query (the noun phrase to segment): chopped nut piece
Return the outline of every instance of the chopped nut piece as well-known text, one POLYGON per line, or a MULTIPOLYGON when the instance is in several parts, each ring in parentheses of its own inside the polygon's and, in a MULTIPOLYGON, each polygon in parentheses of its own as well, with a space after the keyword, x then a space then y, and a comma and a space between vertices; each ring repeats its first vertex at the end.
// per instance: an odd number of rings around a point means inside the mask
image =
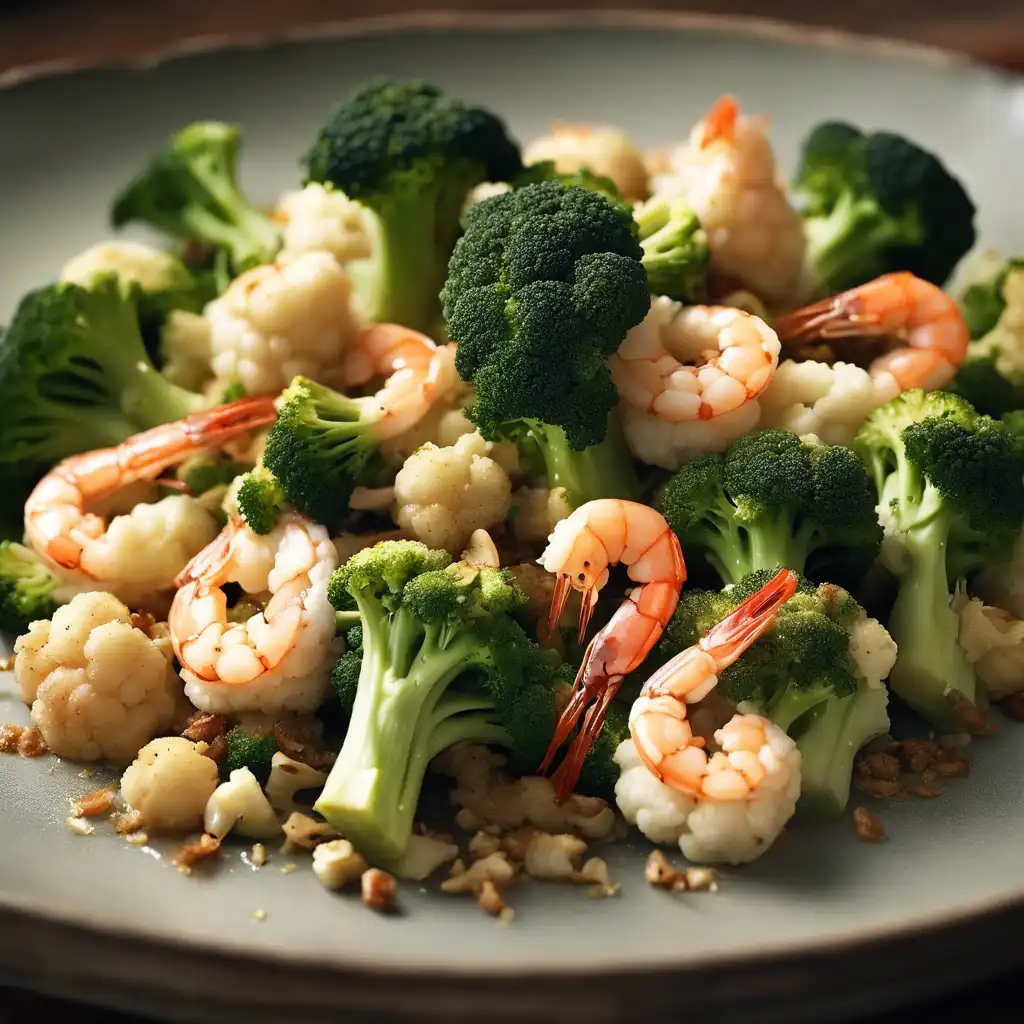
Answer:
POLYGON ((362 899, 365 905, 380 912, 386 912, 393 909, 397 883, 393 876, 384 871, 377 868, 371 868, 363 873, 361 880, 362 899))
POLYGON ((977 707, 971 702, 958 690, 952 690, 947 695, 947 699, 965 727, 966 731, 973 735, 987 735, 998 732, 998 726, 989 719, 986 713, 977 707))
POLYGON ((201 741, 211 743, 218 737, 224 734, 226 727, 226 718, 222 715, 197 711, 189 716, 180 735, 185 738, 197 742, 201 741))
POLYGON ((278 723, 274 728, 274 733, 278 748, 282 752, 294 760, 307 765, 317 771, 324 771, 329 769, 337 759, 337 752, 320 749, 307 738, 285 725, 278 723))
POLYGON ((90 823, 82 818, 76 817, 68 817, 65 822, 69 830, 79 835, 90 835, 95 831, 95 827, 90 823))
POLYGON ((949 750, 956 749, 968 746, 971 741, 971 737, 969 733, 955 733, 937 736, 936 741, 940 748, 944 750, 949 750))
POLYGON ((610 877, 607 864, 602 858, 592 857, 585 862, 579 872, 574 875, 573 881, 582 884, 586 884, 592 886, 587 895, 592 898, 614 895, 618 890, 618 886, 614 885, 610 877))
POLYGON ((125 841, 134 846, 143 847, 148 845, 149 839, 148 834, 144 831, 139 830, 131 833, 125 836, 125 841))
POLYGON ((521 861, 525 860, 527 850, 536 837, 542 834, 540 830, 532 826, 523 826, 502 837, 500 847, 512 861, 521 861))
POLYGON ((282 874, 289 874, 295 871, 298 866, 294 863, 291 862, 284 865, 279 869, 282 874))
POLYGON ((113 786, 96 790, 86 794, 72 804, 72 813, 74 817, 91 817, 103 815, 112 810, 115 804, 117 790, 113 786))
POLYGON ((13 671, 15 659, 13 655, 6 657, 0 658, 0 672, 13 671))
POLYGON ((321 843, 338 837, 338 832, 325 822, 321 822, 296 811, 291 814, 282 827, 286 837, 280 851, 284 853, 293 853, 303 849, 311 850, 321 843))
POLYGON ((920 777, 920 782, 927 784, 934 782, 937 777, 937 773, 933 769, 929 768, 921 772, 920 777))
POLYGON ((508 860, 504 852, 497 852, 485 858, 475 861, 468 869, 453 875, 441 883, 441 890, 448 893, 478 892, 484 882, 489 880, 501 887, 512 880, 516 873, 516 869, 508 860))
POLYGON ((204 833, 198 841, 184 844, 172 860, 181 872, 187 874, 191 872, 193 866, 202 861, 216 857, 219 853, 221 846, 221 841, 215 837, 204 833))
POLYGON ((715 871, 707 867, 697 866, 686 869, 684 875, 687 891, 697 891, 706 890, 714 892, 718 890, 715 871))
POLYGON ((156 624, 156 620, 154 616, 147 611, 138 611, 132 613, 130 617, 130 623, 132 627, 138 629, 148 637, 152 638, 152 631, 156 624))
POLYGON ((137 810, 132 809, 123 814, 119 815, 115 822, 115 831, 121 835, 129 835, 142 829, 144 825, 143 815, 137 810))
POLYGON ((478 831, 469 842, 468 851, 471 857, 475 859, 481 859, 501 849, 502 843, 499 838, 482 831, 478 831))
POLYGON ((859 839, 866 842, 877 843, 884 842, 887 838, 882 823, 863 807, 857 807, 854 812, 854 821, 856 834, 859 839))
POLYGON ((463 859, 457 858, 452 864, 449 870, 449 878, 453 878, 463 874, 467 871, 467 867, 463 859))
POLYGON ((906 785, 906 791, 912 795, 923 798, 934 798, 942 795, 942 790, 929 785, 922 781, 912 782, 906 785))
POLYGON ((540 833, 529 845, 526 851, 525 868, 526 873, 537 879, 555 880, 572 878, 578 868, 580 857, 586 848, 586 843, 581 839, 570 834, 552 835, 540 833))
POLYGON ((360 879, 367 870, 368 864, 348 840, 335 839, 318 845, 313 851, 313 871, 317 878, 326 889, 337 890, 360 879))
POLYGON ((477 899, 478 905, 486 912, 498 918, 505 911, 506 905, 493 881, 486 879, 478 890, 477 899))
POLYGON ((902 791, 899 782, 892 782, 881 779, 869 778, 867 779, 855 779, 854 784, 857 789, 879 799, 885 799, 895 797, 902 791))
POLYGON ((652 886, 657 887, 670 888, 680 874, 667 859, 661 850, 653 850, 646 861, 644 876, 647 883, 652 886))
POLYGON ((873 778, 891 782, 898 781, 901 768, 899 758, 889 753, 878 752, 867 754, 864 760, 873 778))
POLYGON ((911 773, 918 774, 930 767, 938 755, 938 745, 935 741, 910 739, 901 742, 899 750, 899 757, 905 769, 911 773))
POLYGON ((258 908, 253 911, 252 915, 253 919, 259 922, 265 920, 267 916, 267 912, 263 908, 258 908))
POLYGON ((268 858, 266 848, 264 844, 258 842, 253 845, 250 855, 250 862, 253 867, 260 868, 266 864, 268 858))
POLYGON ((219 765, 227 754, 228 748, 226 734, 222 734, 215 737, 205 745, 202 753, 219 765))
POLYGON ((970 761, 964 757, 952 757, 938 760, 932 767, 937 776, 944 777, 957 777, 968 776, 970 769, 970 761))
POLYGON ((49 753, 48 748, 39 729, 32 727, 23 730, 19 739, 17 749, 20 756, 24 758, 36 758, 49 753))
POLYGON ((0 726, 0 753, 6 753, 13 754, 18 751, 18 747, 24 728, 20 726, 12 724, 4 724, 0 726))
POLYGON ((455 859, 459 852, 458 847, 452 842, 445 842, 428 836, 415 834, 410 837, 405 853, 395 868, 395 874, 400 878, 415 881, 423 881, 445 864, 455 859))
POLYGON ((565 819, 568 826, 586 839, 594 840, 608 838, 614 829, 616 816, 614 811, 603 799, 574 794, 565 803, 565 819))

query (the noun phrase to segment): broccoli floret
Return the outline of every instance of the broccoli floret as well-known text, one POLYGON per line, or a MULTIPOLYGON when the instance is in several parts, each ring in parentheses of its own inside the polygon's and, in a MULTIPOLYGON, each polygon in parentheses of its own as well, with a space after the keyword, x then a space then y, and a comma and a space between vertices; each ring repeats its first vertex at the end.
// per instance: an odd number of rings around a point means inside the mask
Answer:
POLYGON ((650 307, 634 224, 628 213, 592 190, 551 180, 484 200, 467 211, 464 233, 454 249, 442 298, 448 335, 457 344, 456 367, 462 379, 473 384, 476 400, 470 415, 487 439, 529 440, 545 464, 552 483, 563 480, 570 489, 570 500, 579 504, 596 497, 635 497, 637 485, 629 456, 612 414, 619 399, 606 363, 630 328, 641 321, 650 307), (596 453, 588 450, 604 442, 596 453))
POLYGON ((707 296, 707 277, 710 255, 707 237, 698 219, 685 201, 681 199, 655 197, 637 207, 634 214, 643 251, 642 262, 647 274, 649 292, 655 295, 662 295, 689 304, 703 302, 707 296))
POLYGON ((15 636, 25 633, 30 623, 37 620, 50 619, 60 603, 57 599, 58 581, 38 556, 20 544, 4 540, 0 542, 0 633, 15 636))
POLYGON ((227 748, 219 767, 221 779, 227 780, 233 770, 245 767, 250 769, 261 785, 266 784, 271 771, 272 759, 278 748, 274 729, 267 730, 235 726, 228 731, 225 736, 227 748))
POLYGON ((191 457, 178 467, 175 474, 176 478, 182 482, 191 494, 198 496, 218 487, 228 485, 237 477, 247 470, 248 466, 237 461, 223 453, 207 453, 203 452, 191 457))
POLYGON ((876 500, 869 477, 854 452, 844 447, 807 443, 784 430, 765 430, 741 437, 724 453, 704 453, 682 467, 661 490, 655 502, 687 551, 698 550, 726 583, 735 583, 752 571, 782 566, 819 578, 855 579, 873 562, 882 539, 875 513, 876 500))
POLYGON ((891 679, 892 689, 940 730, 951 731, 962 726, 952 704, 961 697, 983 708, 984 691, 957 640, 960 620, 949 604, 958 581, 1007 557, 1024 521, 1024 453, 1006 426, 980 414, 964 399, 947 393, 912 390, 873 412, 859 431, 855 442, 875 478, 887 535, 882 554, 898 578, 898 590, 888 627, 900 650, 891 679))
MULTIPOLYGON (((358 553, 333 574, 328 593, 336 608, 353 598, 361 616, 361 634, 351 651, 362 656, 346 739, 315 809, 371 859, 387 863, 397 860, 407 846, 427 764, 439 752, 460 741, 482 742, 507 747, 511 770, 528 771, 540 763, 554 730, 556 686, 570 680, 556 654, 536 646, 511 615, 526 599, 507 571, 472 568, 414 541, 387 541, 358 553)), ((348 702, 354 661, 334 675, 340 700, 348 702)))
POLYGON ((116 228, 135 222, 144 223, 178 240, 198 242, 225 252, 235 273, 272 260, 281 245, 280 233, 274 223, 243 196, 237 181, 236 164, 242 136, 239 127, 217 122, 200 122, 188 126, 174 134, 143 170, 115 198, 110 219, 116 228))
POLYGON ((261 469, 248 475, 239 492, 238 502, 245 520, 259 533, 270 529, 283 498, 318 522, 334 528, 347 515, 350 497, 354 487, 369 480, 378 468, 380 436, 374 425, 380 406, 371 398, 351 398, 304 377, 296 377, 280 398, 278 417, 265 442, 261 469))
MULTIPOLYGON (((844 810, 849 796, 855 753, 868 742, 889 730, 887 690, 878 676, 889 664, 871 648, 879 643, 854 645, 853 638, 865 629, 878 632, 885 643, 889 639, 846 591, 831 584, 815 585, 802 576, 796 594, 778 610, 775 624, 720 676, 717 692, 748 710, 760 712, 792 736, 801 752, 801 814, 810 817, 833 817, 844 810), (859 663, 855 647, 865 647, 871 652, 859 663)), ((694 643, 741 602, 767 584, 777 572, 774 568, 754 572, 720 591, 684 590, 676 611, 644 669, 649 672, 694 643)))
POLYGON ((346 651, 332 667, 331 684, 338 706, 347 720, 351 715, 357 690, 363 654, 363 632, 361 622, 351 627, 345 634, 346 651))
POLYGON ((109 275, 86 289, 71 283, 54 284, 29 293, 22 299, 0 347, 0 484, 3 490, 0 506, 8 510, 23 504, 32 485, 57 462, 72 454, 119 443, 141 430, 184 417, 206 405, 204 398, 171 384, 155 370, 145 351, 133 300, 124 294, 116 275, 109 275))
POLYGON ((849 124, 828 122, 818 125, 805 140, 794 187, 802 194, 808 246, 808 263, 823 291, 830 294, 855 287, 889 271, 908 271, 941 286, 975 242, 974 206, 961 184, 936 157, 900 135, 889 132, 864 133, 849 124))
POLYGON ((325 125, 305 158, 306 180, 333 186, 374 212, 377 222, 374 265, 366 305, 373 320, 395 322, 430 333, 437 325, 439 314, 438 298, 449 256, 459 234, 459 217, 470 189, 484 181, 506 181, 518 174, 522 166, 518 145, 508 136, 504 123, 491 112, 445 95, 438 87, 422 81, 403 82, 379 77, 367 83, 331 112, 325 125))

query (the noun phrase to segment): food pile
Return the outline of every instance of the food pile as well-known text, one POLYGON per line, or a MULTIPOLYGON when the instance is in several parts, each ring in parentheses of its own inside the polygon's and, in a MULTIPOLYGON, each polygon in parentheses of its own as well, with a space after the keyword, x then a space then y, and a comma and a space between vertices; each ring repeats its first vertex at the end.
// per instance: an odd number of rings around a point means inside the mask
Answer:
MULTIPOLYGON (((761 857, 793 818, 832 820, 847 812, 852 789, 874 797, 938 795, 935 781, 967 773, 966 743, 994 729, 989 704, 1002 701, 1018 718, 1024 683, 1024 261, 975 251, 974 206, 940 159, 901 135, 830 122, 811 130, 789 185, 773 156, 767 122, 723 96, 674 147, 646 155, 619 129, 561 124, 522 150, 499 117, 423 83, 376 79, 338 103, 301 159, 301 181, 267 210, 244 195, 236 177, 242 137, 236 126, 203 122, 181 129, 115 197, 110 220, 161 234, 163 248, 115 237, 78 254, 54 281, 24 296, 0 339, 0 629, 16 638, 13 671, 33 726, 0 730, 0 750, 118 767, 121 786, 86 793, 67 822, 83 835, 103 816, 131 843, 178 835, 182 871, 218 857, 229 835, 251 840, 250 864, 305 853, 326 888, 357 887, 376 910, 394 905, 397 882, 447 872, 442 891, 473 894, 487 912, 508 920, 507 888, 523 876, 581 884, 600 897, 617 890, 599 848, 635 826, 653 843, 677 848, 695 867, 674 869, 659 851, 646 866, 650 883, 677 890, 714 887, 709 865, 761 857), (447 786, 458 835, 423 824, 421 793, 447 786), (890 713, 901 704, 926 731, 893 739, 890 713), (969 286, 957 297, 942 289, 965 256, 969 286)), ((885 836, 877 818, 857 806, 856 832, 872 842, 885 836)))

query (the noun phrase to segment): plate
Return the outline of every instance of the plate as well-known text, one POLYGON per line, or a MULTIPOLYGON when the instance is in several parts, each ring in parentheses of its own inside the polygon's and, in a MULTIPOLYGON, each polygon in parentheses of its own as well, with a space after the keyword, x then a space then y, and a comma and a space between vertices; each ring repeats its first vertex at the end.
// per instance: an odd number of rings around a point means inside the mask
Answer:
MULTIPOLYGON (((619 897, 592 901, 579 889, 530 882, 514 892, 516 920, 501 926, 471 901, 404 886, 401 915, 384 918, 322 890, 306 866, 285 875, 279 853, 257 873, 232 849, 214 878, 183 877, 166 859, 103 835, 76 837, 65 828, 66 800, 98 785, 75 766, 0 759, 0 980, 176 1019, 325 1021, 356 1012, 366 1019, 533 1021, 605 1021, 682 1012, 746 1021, 818 1021, 877 1009, 984 977, 1024 958, 1017 940, 1024 920, 1024 745, 1009 723, 1000 736, 976 744, 971 777, 952 781, 944 797, 878 808, 892 841, 875 847, 856 841, 849 820, 819 828, 793 827, 760 863, 721 875, 720 892, 674 896, 648 888, 641 877, 647 844, 628 840, 608 854, 619 897)), ((1010 251, 1024 245, 1024 215, 1016 169, 1024 165, 1024 83, 934 51, 802 33, 761 24, 649 17, 472 19, 462 15, 425 24, 331 31, 315 39, 221 49, 207 44, 139 68, 86 70, 16 81, 0 97, 0 211, 5 257, 0 289, 0 323, 23 291, 55 276, 65 258, 106 234, 105 216, 112 192, 174 128, 200 117, 239 121, 246 129, 242 182, 251 197, 268 200, 297 181, 296 162, 331 103, 372 72, 422 76, 502 113, 521 140, 541 132, 552 117, 621 124, 646 146, 678 140, 720 91, 732 91, 749 110, 771 114, 776 150, 790 167, 803 133, 824 117, 901 130, 944 155, 978 201, 983 243, 1010 251)), ((0 702, 0 720, 25 720, 8 678, 0 702)))

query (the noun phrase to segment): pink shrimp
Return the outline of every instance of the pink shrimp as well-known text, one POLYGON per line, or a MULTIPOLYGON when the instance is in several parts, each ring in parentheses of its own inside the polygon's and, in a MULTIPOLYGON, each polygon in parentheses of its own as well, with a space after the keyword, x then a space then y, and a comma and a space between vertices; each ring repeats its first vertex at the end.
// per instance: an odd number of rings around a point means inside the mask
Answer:
POLYGON ((87 511, 87 507, 135 483, 156 480, 164 470, 187 459, 193 453, 217 447, 244 433, 272 423, 276 418, 273 396, 244 399, 159 426, 133 436, 116 446, 77 454, 60 462, 36 485, 25 506, 25 530, 28 543, 45 558, 61 568, 73 570, 96 580, 104 577, 102 541, 109 525, 104 517, 87 511))
POLYGON ((817 339, 888 337, 899 340, 903 344, 873 361, 870 368, 873 375, 889 372, 903 391, 918 388, 930 391, 940 389, 953 378, 966 358, 969 339, 969 329, 955 301, 937 286, 908 272, 897 272, 884 275, 868 283, 779 317, 774 327, 782 343, 802 343, 817 339))
POLYGON ((608 579, 610 566, 621 563, 628 567, 629 577, 639 584, 588 645, 570 700, 562 714, 540 770, 545 772, 563 743, 567 740, 588 704, 593 702, 554 779, 559 801, 563 801, 572 793, 585 757, 599 736, 610 701, 614 698, 625 676, 636 669, 654 646, 674 612, 687 573, 679 542, 660 513, 645 505, 618 499, 599 499, 584 504, 556 526, 539 561, 546 570, 558 574, 550 612, 549 631, 554 632, 571 590, 580 590, 582 598, 578 637, 584 636, 600 592, 608 579))
POLYGON ((708 758, 702 738, 695 736, 687 719, 688 705, 695 704, 713 691, 723 670, 733 663, 773 625, 779 608, 796 592, 797 575, 784 568, 764 587, 743 602, 693 646, 679 653, 647 680, 630 712, 630 733, 639 758, 655 777, 678 791, 715 800, 747 799, 767 772, 758 755, 766 743, 766 722, 757 715, 737 715, 717 734, 724 738, 723 750, 708 758))

